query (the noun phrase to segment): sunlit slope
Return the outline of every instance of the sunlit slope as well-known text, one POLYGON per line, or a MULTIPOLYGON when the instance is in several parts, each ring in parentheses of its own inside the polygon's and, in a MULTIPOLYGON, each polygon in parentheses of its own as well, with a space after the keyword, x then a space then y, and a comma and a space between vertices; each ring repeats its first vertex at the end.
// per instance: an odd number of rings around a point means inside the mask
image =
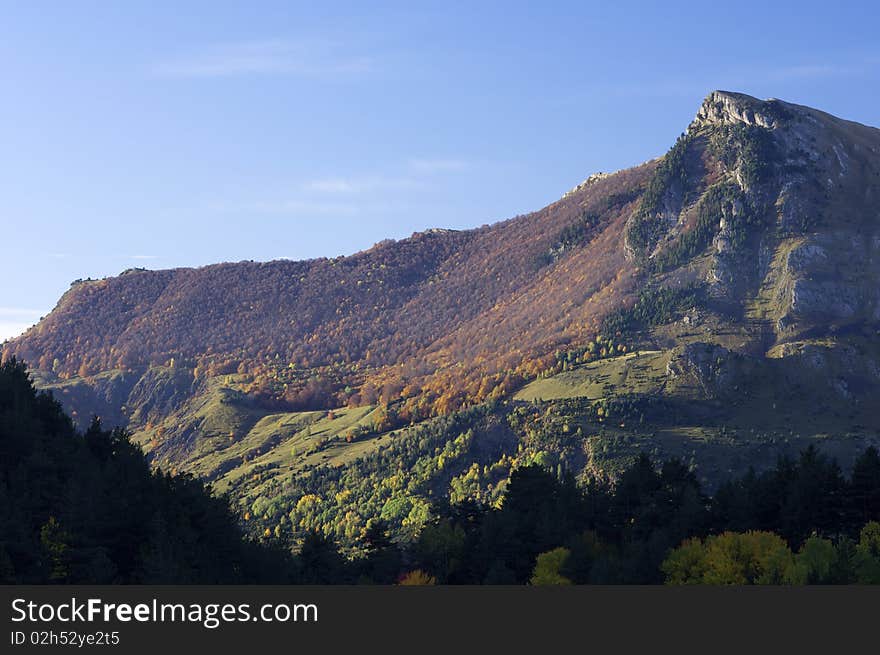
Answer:
POLYGON ((638 167, 591 178, 538 212, 468 231, 431 230, 348 257, 297 262, 246 262, 160 272, 134 270, 113 278, 77 282, 45 321, 4 347, 3 357, 20 356, 36 367, 39 386, 54 391, 82 423, 93 413, 132 429, 157 466, 196 473, 232 495, 256 533, 301 535, 315 529, 350 543, 372 520, 385 520, 399 537, 415 534, 438 502, 497 502, 512 468, 534 461, 561 474, 611 476, 640 452, 683 459, 710 488, 734 472, 773 465, 777 458, 816 442, 840 457, 842 466, 880 430, 880 131, 795 104, 719 91, 710 94, 666 155, 638 167))

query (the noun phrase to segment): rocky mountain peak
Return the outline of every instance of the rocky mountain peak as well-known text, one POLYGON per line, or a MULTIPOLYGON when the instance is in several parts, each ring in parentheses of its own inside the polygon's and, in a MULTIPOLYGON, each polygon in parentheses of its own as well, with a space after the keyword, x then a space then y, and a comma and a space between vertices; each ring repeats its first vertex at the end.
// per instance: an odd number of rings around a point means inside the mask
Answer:
POLYGON ((775 99, 762 100, 740 93, 717 90, 712 92, 706 97, 696 115, 689 129, 692 131, 699 128, 726 125, 742 124, 770 129, 776 129, 791 113, 791 105, 775 99))

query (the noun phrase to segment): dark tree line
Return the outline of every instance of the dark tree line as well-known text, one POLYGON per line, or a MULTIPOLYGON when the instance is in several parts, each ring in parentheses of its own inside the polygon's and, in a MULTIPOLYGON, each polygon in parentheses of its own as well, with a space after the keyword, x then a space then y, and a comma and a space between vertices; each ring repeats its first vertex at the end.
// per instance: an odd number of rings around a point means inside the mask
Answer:
MULTIPOLYGON (((560 477, 535 465, 514 470, 501 507, 488 509, 472 503, 436 508, 436 518, 424 528, 413 543, 400 548, 385 538, 381 522, 373 525, 366 558, 352 562, 336 559, 341 568, 316 570, 316 582, 358 582, 393 583, 400 580, 454 584, 521 584, 557 578, 579 584, 659 584, 669 579, 662 567, 673 551, 688 540, 722 534, 741 533, 745 543, 767 541, 766 533, 790 553, 806 551, 807 561, 818 543, 835 547, 834 558, 854 557, 865 540, 865 524, 877 526, 880 515, 880 454, 871 447, 859 457, 849 478, 844 477, 837 463, 810 446, 796 460, 780 459, 776 467, 762 473, 751 472, 722 486, 713 496, 706 495, 693 472, 679 461, 668 461, 658 468, 647 456, 642 456, 612 485, 600 481, 578 486, 572 477, 560 477)), ((841 583, 862 581, 845 560, 821 580, 841 583)), ((320 561, 328 562, 336 551, 331 542, 313 534, 306 540, 313 560, 316 546, 325 551, 320 561)), ((874 565, 880 570, 880 552, 874 565)))
POLYGON ((96 420, 85 433, 78 433, 57 402, 48 394, 36 392, 23 365, 10 361, 0 366, 0 583, 237 583, 294 581, 298 575, 294 562, 285 551, 243 540, 238 524, 225 499, 213 497, 203 483, 188 476, 152 473, 142 452, 121 430, 105 431, 96 420))

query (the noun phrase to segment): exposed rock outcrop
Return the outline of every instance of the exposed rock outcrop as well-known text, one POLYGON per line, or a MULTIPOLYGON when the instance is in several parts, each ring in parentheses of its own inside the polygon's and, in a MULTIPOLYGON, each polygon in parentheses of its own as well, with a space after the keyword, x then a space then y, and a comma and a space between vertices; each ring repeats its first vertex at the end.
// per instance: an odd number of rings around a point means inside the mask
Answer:
POLYGON ((695 384, 706 397, 712 398, 720 396, 732 391, 748 367, 747 358, 717 344, 698 342, 688 344, 677 350, 667 365, 666 373, 668 377, 695 384))
POLYGON ((698 111, 690 129, 699 129, 700 127, 737 124, 752 125, 774 130, 788 114, 785 103, 774 99, 763 101, 744 94, 718 90, 709 94, 698 111))

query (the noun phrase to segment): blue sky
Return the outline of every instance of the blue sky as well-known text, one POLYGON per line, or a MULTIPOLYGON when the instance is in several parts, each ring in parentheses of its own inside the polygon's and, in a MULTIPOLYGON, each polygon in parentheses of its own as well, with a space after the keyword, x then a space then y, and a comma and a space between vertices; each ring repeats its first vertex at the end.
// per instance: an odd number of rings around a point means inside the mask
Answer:
POLYGON ((880 126, 880 10, 872 3, 747 2, 728 3, 566 2, 431 3, 153 2, 0 2, 0 241, 0 340, 18 332, 49 311, 73 279, 117 274, 129 267, 167 268, 247 259, 304 258, 353 253, 387 237, 400 238, 429 227, 472 228, 542 207, 591 173, 628 167, 662 154, 687 125, 706 93, 718 87, 808 104, 857 121, 880 126))

